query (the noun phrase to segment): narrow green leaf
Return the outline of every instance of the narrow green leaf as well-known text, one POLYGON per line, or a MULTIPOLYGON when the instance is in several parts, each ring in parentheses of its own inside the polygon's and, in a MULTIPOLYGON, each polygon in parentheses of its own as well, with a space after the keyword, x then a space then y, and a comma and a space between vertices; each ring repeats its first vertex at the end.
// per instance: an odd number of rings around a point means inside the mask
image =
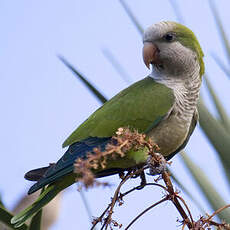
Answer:
POLYGON ((29 230, 41 230, 41 226, 42 214, 42 209, 40 209, 33 217, 30 223, 30 225, 28 229, 29 230))
POLYGON ((216 54, 212 53, 211 55, 212 57, 224 73, 229 77, 230 77, 230 70, 224 65, 222 60, 220 60, 220 59, 216 54))
POLYGON ((87 80, 85 76, 84 76, 68 62, 64 57, 60 56, 58 56, 61 61, 76 75, 74 76, 77 76, 94 95, 100 102, 105 103, 107 100, 102 93, 101 93, 87 80))
POLYGON ((118 73, 124 80, 125 82, 129 84, 132 83, 132 80, 123 67, 118 61, 115 57, 111 52, 110 50, 104 48, 103 50, 102 48, 102 51, 104 55, 108 60, 114 68, 118 73))
MULTIPOLYGON (((0 206, 0 222, 2 222, 6 225, 12 229, 16 229, 14 226, 14 225, 11 224, 11 220, 13 217, 14 216, 1 205, 0 206)), ((17 230, 27 230, 28 227, 24 224, 19 228, 17 228, 17 230)))
MULTIPOLYGON (((39 230, 41 229, 42 213, 42 209, 40 209, 32 218, 30 223, 29 228, 28 230, 39 230)), ((40 195, 44 192, 45 188, 43 187, 40 193, 40 195)))
POLYGON ((213 102, 219 115, 221 122, 223 126, 226 130, 226 131, 230 133, 230 121, 228 116, 221 102, 215 92, 214 88, 212 86, 210 81, 209 80, 207 75, 205 75, 204 79, 209 92, 213 102))
MULTIPOLYGON (((226 205, 226 203, 222 198, 221 196, 216 190, 211 183, 206 175, 203 170, 199 167, 189 158, 185 152, 184 151, 181 155, 183 160, 190 172, 192 174, 199 186, 206 198, 209 202, 214 210, 216 210, 226 205)), ((218 217, 223 220, 224 220, 228 223, 230 223, 230 209, 225 209, 225 210, 218 214, 218 217)))
POLYGON ((230 156, 229 152, 230 148, 230 135, 224 128, 220 123, 220 122, 215 119, 204 104, 201 98, 198 104, 198 106, 200 118, 199 121, 200 121, 200 125, 202 129, 218 153, 221 160, 225 169, 226 174, 228 177, 230 183, 230 156))
POLYGON ((214 16, 217 26, 218 29, 220 33, 223 44, 228 58, 229 63, 230 61, 230 45, 228 40, 228 36, 226 34, 222 23, 219 15, 216 9, 216 5, 215 7, 214 2, 215 1, 209 0, 209 4, 212 12, 214 16))
POLYGON ((122 6, 126 12, 129 17, 136 27, 139 33, 142 35, 144 31, 143 28, 138 21, 136 17, 133 13, 129 7, 125 2, 124 0, 120 0, 120 2, 122 6))

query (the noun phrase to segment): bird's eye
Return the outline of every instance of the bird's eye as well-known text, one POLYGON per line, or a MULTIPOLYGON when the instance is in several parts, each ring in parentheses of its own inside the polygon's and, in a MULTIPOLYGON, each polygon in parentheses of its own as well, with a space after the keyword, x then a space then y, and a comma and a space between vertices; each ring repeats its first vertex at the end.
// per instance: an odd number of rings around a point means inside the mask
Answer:
POLYGON ((171 42, 169 41, 173 41, 174 37, 175 36, 171 33, 169 33, 165 35, 164 38, 165 40, 171 42))

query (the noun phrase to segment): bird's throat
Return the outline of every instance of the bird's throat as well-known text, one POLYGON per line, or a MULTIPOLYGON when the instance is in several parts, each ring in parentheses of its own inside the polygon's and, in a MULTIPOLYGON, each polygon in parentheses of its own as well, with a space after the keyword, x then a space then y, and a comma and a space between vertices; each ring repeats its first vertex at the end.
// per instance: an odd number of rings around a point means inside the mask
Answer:
POLYGON ((153 139, 153 141, 160 146, 160 151, 164 156, 168 156, 171 153, 176 151, 185 141, 188 135, 190 127, 194 114, 197 109, 197 103, 199 96, 199 92, 201 83, 198 69, 194 74, 182 80, 179 79, 165 78, 162 80, 156 79, 156 81, 160 83, 165 85, 173 90, 175 101, 171 109, 168 113, 166 117, 155 127, 147 134, 153 139))

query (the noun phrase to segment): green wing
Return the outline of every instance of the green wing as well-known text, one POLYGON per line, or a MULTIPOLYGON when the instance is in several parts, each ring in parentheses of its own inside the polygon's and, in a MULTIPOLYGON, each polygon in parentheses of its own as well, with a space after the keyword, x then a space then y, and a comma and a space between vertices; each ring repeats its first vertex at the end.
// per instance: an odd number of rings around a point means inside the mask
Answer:
POLYGON ((97 110, 83 123, 71 134, 63 144, 63 148, 88 137, 109 137, 115 134, 116 130, 120 127, 128 127, 136 129, 140 132, 145 132, 154 122, 158 121, 167 114, 174 102, 174 97, 172 89, 168 88, 162 84, 155 82, 151 77, 147 77, 142 80, 137 82, 125 89, 108 101, 101 107, 97 110))

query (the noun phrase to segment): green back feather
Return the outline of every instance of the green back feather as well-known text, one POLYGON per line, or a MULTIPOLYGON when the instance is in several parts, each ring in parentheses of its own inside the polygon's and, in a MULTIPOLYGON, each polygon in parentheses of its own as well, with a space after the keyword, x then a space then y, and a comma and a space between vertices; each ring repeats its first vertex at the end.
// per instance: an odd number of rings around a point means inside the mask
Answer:
POLYGON ((64 143, 62 147, 65 147, 88 137, 108 137, 113 136, 119 127, 128 127, 136 129, 140 132, 145 132, 157 118, 165 116, 174 103, 174 96, 172 90, 161 84, 155 82, 150 76, 142 80, 135 83, 119 93, 97 110, 81 125, 76 129, 64 143))

